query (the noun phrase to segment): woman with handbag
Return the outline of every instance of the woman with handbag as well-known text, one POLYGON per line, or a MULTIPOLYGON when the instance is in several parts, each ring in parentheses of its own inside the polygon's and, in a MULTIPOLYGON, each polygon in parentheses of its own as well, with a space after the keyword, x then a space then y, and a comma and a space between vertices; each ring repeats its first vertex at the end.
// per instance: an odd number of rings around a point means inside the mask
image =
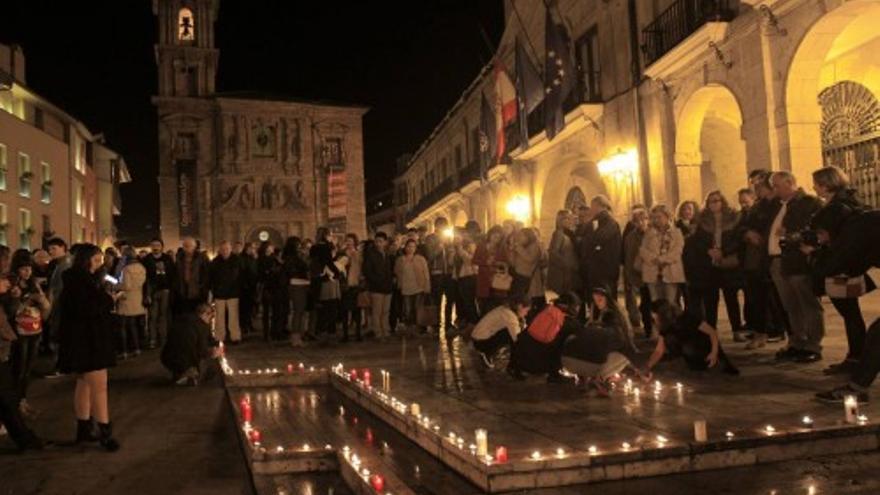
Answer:
POLYGON ((738 274, 741 238, 739 228, 739 214, 730 207, 726 199, 720 191, 712 191, 707 195, 704 208, 699 215, 695 232, 686 239, 682 256, 688 288, 688 311, 696 317, 703 318, 712 328, 717 328, 719 296, 723 291, 728 315, 735 341, 742 342, 747 340, 742 327, 742 318, 735 288, 738 274))
POLYGON ((21 413, 27 415, 36 414, 37 411, 30 407, 27 400, 27 391, 31 373, 35 362, 45 318, 48 314, 50 308, 48 300, 32 276, 32 265, 30 252, 26 249, 18 249, 12 257, 11 275, 12 289, 4 296, 3 303, 5 312, 12 327, 16 332, 17 338, 13 343, 11 351, 11 365, 21 413))
POLYGON ((473 263, 478 267, 477 280, 477 296, 480 314, 484 315, 506 298, 512 286, 513 278, 508 272, 509 252, 505 242, 503 229, 496 225, 489 230, 484 241, 479 243, 473 258, 473 263))
POLYGON ((859 277, 850 277, 837 273, 829 273, 825 266, 832 256, 840 256, 835 251, 834 241, 849 218, 868 209, 866 205, 860 201, 855 190, 849 187, 849 179, 841 169, 830 165, 813 172, 813 186, 816 193, 827 202, 813 217, 810 226, 811 230, 817 234, 818 248, 805 243, 800 247, 805 254, 810 255, 816 277, 816 291, 819 296, 823 293, 828 295, 832 304, 844 320, 848 345, 848 352, 843 362, 831 365, 825 370, 826 374, 848 373, 856 369, 864 347, 866 332, 866 325, 860 307, 858 298, 877 287, 867 274, 859 277))
POLYGON ((395 263, 394 273, 401 293, 403 306, 402 320, 411 330, 417 323, 417 315, 420 305, 424 304, 424 297, 430 296, 430 275, 425 258, 417 253, 417 244, 414 239, 410 239, 405 242, 402 256, 398 257, 395 263))

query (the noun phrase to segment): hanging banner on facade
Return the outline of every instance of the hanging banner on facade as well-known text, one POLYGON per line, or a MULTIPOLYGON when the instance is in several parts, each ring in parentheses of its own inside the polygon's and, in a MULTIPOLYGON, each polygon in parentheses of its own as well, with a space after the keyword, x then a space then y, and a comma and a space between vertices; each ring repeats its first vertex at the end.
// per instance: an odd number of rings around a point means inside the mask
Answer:
POLYGON ((328 219, 341 219, 346 217, 347 211, 347 182, 345 168, 339 168, 337 169, 331 168, 328 175, 328 219))
POLYGON ((193 235, 197 235, 196 183, 196 167, 195 160, 176 160, 176 166, 178 175, 177 179, 179 212, 179 228, 181 236, 193 235))

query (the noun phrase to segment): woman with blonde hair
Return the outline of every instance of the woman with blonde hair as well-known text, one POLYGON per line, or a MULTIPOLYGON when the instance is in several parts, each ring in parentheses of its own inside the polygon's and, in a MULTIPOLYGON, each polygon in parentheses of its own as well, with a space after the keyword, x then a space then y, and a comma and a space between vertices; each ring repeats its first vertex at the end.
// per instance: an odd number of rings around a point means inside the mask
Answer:
POLYGON ((556 226, 549 243, 548 252, 547 289, 551 290, 558 294, 563 294, 571 291, 580 289, 579 264, 574 239, 575 217, 569 210, 560 210, 556 217, 556 226))
POLYGON ((641 260, 642 280, 648 287, 652 301, 664 299, 676 304, 679 285, 685 282, 685 278, 682 263, 682 253, 684 241, 681 231, 673 226, 670 210, 663 204, 654 206, 651 210, 651 225, 646 232, 639 251, 639 256, 641 260))

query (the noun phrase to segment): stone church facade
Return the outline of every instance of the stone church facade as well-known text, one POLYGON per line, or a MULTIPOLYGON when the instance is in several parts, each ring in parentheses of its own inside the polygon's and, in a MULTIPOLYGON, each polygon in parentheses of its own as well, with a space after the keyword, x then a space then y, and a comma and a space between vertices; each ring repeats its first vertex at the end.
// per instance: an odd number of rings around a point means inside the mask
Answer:
POLYGON ((159 76, 159 94, 152 99, 158 111, 160 211, 161 233, 167 246, 176 246, 184 235, 199 238, 207 249, 222 241, 270 241, 277 246, 288 236, 314 237, 317 227, 327 225, 336 233, 353 232, 363 237, 366 230, 363 165, 362 120, 366 107, 322 104, 255 92, 217 93, 214 88, 219 52, 215 47, 213 25, 218 12, 219 0, 153 0, 154 14, 158 17, 159 37, 156 52, 159 76))

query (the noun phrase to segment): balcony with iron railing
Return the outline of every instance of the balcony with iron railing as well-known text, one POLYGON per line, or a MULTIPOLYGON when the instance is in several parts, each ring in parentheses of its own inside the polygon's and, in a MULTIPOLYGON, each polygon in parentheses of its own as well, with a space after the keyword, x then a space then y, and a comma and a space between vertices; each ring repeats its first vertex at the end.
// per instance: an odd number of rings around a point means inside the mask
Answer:
POLYGON ((728 23, 736 16, 739 0, 677 0, 644 28, 642 32, 642 50, 644 54, 646 66, 652 65, 696 32, 709 23, 728 23))

